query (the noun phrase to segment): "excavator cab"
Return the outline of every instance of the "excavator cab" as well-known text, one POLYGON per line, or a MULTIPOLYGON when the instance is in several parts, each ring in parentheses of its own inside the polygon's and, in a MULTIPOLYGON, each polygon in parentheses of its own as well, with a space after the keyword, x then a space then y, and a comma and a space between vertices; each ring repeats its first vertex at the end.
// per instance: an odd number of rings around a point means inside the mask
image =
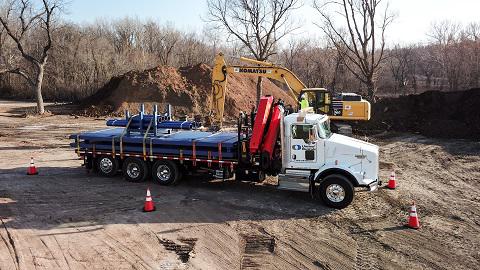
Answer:
POLYGON ((330 115, 331 109, 331 105, 330 94, 327 89, 321 88, 306 88, 308 89, 303 89, 300 93, 300 97, 304 97, 308 101, 309 107, 312 107, 317 114, 326 114, 330 115))
POLYGON ((353 93, 341 93, 333 94, 324 88, 306 88, 301 90, 299 97, 304 97, 308 100, 309 106, 313 108, 315 113, 320 114, 328 114, 332 120, 370 120, 370 103, 362 98, 360 95, 353 93))

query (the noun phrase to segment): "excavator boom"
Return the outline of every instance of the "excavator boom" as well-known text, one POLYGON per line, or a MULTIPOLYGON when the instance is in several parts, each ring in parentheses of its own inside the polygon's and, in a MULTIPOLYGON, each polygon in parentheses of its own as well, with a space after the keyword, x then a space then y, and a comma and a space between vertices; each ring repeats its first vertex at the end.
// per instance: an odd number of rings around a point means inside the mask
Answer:
POLYGON ((248 65, 227 65, 223 54, 219 53, 215 58, 212 76, 212 98, 210 108, 212 125, 221 128, 223 120, 225 99, 227 80, 228 76, 234 74, 250 76, 259 76, 272 79, 287 85, 289 95, 292 97, 297 105, 301 96, 308 99, 303 101, 308 107, 312 107, 315 113, 328 114, 334 120, 370 120, 370 103, 359 96, 355 94, 348 94, 343 93, 338 96, 331 97, 327 90, 323 88, 306 88, 306 86, 294 73, 287 69, 268 62, 260 61, 243 57, 239 57, 241 61, 248 63, 248 65))
POLYGON ((301 90, 306 88, 305 84, 292 72, 286 68, 280 67, 268 62, 259 61, 243 57, 240 57, 240 60, 246 62, 259 65, 260 66, 253 66, 233 65, 227 66, 223 54, 219 53, 216 57, 214 63, 214 67, 212 73, 212 91, 211 112, 214 118, 213 120, 220 128, 223 121, 227 76, 233 74, 237 74, 251 76, 260 76, 272 79, 286 84, 289 90, 290 95, 297 103, 298 101, 297 96, 300 94, 301 90))

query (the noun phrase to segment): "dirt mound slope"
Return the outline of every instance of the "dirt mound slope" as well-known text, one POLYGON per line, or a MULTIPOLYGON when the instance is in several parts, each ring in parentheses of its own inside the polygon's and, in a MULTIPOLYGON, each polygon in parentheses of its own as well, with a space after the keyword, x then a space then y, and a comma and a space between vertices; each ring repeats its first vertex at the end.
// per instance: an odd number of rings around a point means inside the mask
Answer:
POLYGON ((368 122, 359 124, 357 128, 370 132, 390 130, 401 131, 417 132, 427 136, 447 138, 462 138, 480 140, 480 89, 471 89, 466 91, 446 92, 430 91, 417 95, 402 96, 397 98, 385 98, 372 105, 372 119, 368 122))
MULTIPOLYGON (((206 115, 209 109, 211 86, 211 75, 212 69, 206 64, 178 68, 161 66, 142 71, 131 71, 113 78, 93 95, 82 102, 82 111, 89 115, 96 115, 121 114, 126 108, 136 112, 140 103, 145 103, 148 111, 153 103, 159 104, 161 109, 167 102, 172 105, 176 114, 185 114, 189 115, 198 114, 206 115)), ((254 104, 256 96, 256 77, 228 76, 228 84, 225 111, 226 118, 237 116, 240 110, 249 111, 254 104)), ((285 100, 287 104, 293 104, 292 98, 284 91, 268 80, 263 81, 263 93, 285 100)))

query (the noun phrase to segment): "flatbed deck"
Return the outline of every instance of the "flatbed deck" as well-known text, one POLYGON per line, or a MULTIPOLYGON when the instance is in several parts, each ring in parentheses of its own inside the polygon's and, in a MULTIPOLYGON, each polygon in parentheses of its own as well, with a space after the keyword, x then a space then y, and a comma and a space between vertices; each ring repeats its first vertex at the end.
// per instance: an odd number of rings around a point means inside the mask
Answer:
POLYGON ((138 131, 133 131, 125 132, 125 128, 111 128, 101 130, 74 134, 69 137, 75 141, 70 145, 76 148, 78 153, 86 152, 97 152, 124 155, 143 156, 147 157, 170 156, 179 157, 202 158, 224 160, 237 160, 237 150, 238 134, 231 132, 212 132, 188 130, 181 130, 159 129, 156 136, 138 131))

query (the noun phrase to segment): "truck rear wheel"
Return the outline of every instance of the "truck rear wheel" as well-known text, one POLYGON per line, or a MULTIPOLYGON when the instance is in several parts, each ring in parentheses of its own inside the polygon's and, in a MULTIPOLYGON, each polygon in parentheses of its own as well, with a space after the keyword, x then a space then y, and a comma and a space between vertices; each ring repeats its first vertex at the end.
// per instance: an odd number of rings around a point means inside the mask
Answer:
POLYGON ((141 159, 137 158, 133 158, 132 157, 128 158, 124 161, 122 170, 125 179, 130 182, 141 182, 145 180, 148 174, 148 167, 145 161, 141 159))
POLYGON ((108 177, 112 177, 116 175, 119 168, 119 163, 117 159, 111 156, 101 156, 95 159, 95 167, 97 170, 99 175, 108 177))
POLYGON ((152 177, 156 183, 160 184, 161 185, 171 185, 175 184, 179 181, 181 177, 181 173, 178 167, 174 162, 166 160, 159 160, 154 163, 152 170, 152 177))
POLYGON ((340 209, 347 207, 353 200, 355 190, 352 184, 345 176, 338 174, 333 174, 324 178, 320 185, 319 190, 320 196, 323 202, 328 206, 333 208, 340 209))
POLYGON ((235 172, 235 180, 238 181, 245 181, 256 182, 260 182, 264 181, 266 177, 265 172, 261 171, 248 171, 240 169, 237 169, 235 172))

